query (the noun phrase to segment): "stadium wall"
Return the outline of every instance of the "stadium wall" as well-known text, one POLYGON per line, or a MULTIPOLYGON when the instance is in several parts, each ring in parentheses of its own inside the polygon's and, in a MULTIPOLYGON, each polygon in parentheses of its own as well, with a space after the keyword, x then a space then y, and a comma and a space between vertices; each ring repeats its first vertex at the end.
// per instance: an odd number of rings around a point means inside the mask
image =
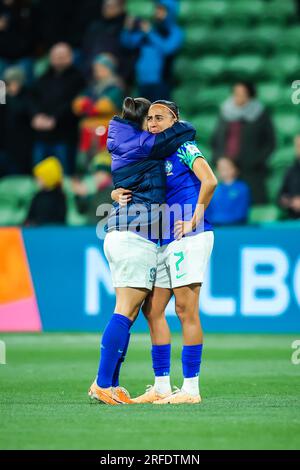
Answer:
MULTIPOLYGON (((96 237, 95 227, 65 228, 52 227, 30 229, 0 228, 0 331, 102 331, 114 307, 114 295, 109 268, 103 253, 103 242, 96 237)), ((292 333, 300 331, 300 229, 284 228, 279 225, 271 228, 226 228, 215 230, 215 247, 205 282, 202 287, 200 304, 203 325, 206 332, 292 333)), ((167 314, 169 323, 174 332, 181 327, 174 313, 174 299, 168 306, 167 314)), ((134 327, 136 331, 148 331, 145 321, 141 314, 134 327)))

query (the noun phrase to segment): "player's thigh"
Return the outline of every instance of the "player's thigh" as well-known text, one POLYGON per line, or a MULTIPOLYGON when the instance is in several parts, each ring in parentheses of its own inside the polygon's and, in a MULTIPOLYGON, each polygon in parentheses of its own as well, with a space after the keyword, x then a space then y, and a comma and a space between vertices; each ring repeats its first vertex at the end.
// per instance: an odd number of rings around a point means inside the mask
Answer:
POLYGON ((124 232, 113 231, 107 234, 104 244, 104 251, 109 263, 112 276, 113 286, 116 288, 134 288, 141 289, 145 288, 152 290, 156 272, 157 264, 157 246, 152 242, 140 236, 128 231, 124 232))
POLYGON ((213 246, 214 238, 213 232, 209 231, 200 233, 194 236, 182 238, 181 240, 172 242, 168 247, 167 262, 170 274, 171 281, 171 285, 173 289, 180 287, 189 286, 195 284, 199 284, 203 283, 206 270, 211 254, 213 246))
POLYGON ((154 287, 151 293, 147 297, 143 305, 142 310, 145 316, 148 321, 154 320, 163 317, 165 314, 165 310, 173 294, 171 289, 164 288, 154 287))
POLYGON ((115 313, 119 313, 124 315, 133 320, 136 318, 140 309, 142 304, 146 298, 149 293, 149 289, 130 288, 124 287, 126 288, 120 287, 122 288, 116 288, 116 302, 115 313))
POLYGON ((168 245, 164 245, 164 246, 159 247, 157 251, 157 268, 155 281, 154 283, 154 287, 156 287, 166 289, 171 289, 171 280, 169 268, 167 265, 168 253, 168 245))

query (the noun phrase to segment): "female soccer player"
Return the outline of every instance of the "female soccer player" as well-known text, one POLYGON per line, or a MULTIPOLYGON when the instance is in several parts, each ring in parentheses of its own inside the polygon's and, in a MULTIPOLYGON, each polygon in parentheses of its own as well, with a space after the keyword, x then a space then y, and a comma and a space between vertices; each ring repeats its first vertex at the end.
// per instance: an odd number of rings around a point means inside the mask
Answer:
MULTIPOLYGON (((164 162, 167 180, 166 202, 169 207, 175 204, 179 205, 184 213, 183 220, 171 221, 170 233, 164 232, 159 250, 157 273, 154 289, 143 305, 143 311, 149 325, 152 342, 152 359, 156 382, 142 395, 133 400, 137 403, 173 404, 186 403, 199 403, 201 399, 199 388, 199 378, 203 341, 203 335, 199 315, 199 295, 206 268, 213 246, 213 234, 212 227, 206 219, 204 212, 210 201, 217 183, 216 178, 194 141, 187 141, 164 162), (174 292, 176 312, 181 322, 183 335, 182 363, 184 379, 182 388, 172 393, 170 383, 170 362, 171 348, 170 333, 164 311, 174 292)), ((148 115, 148 127, 150 132, 156 133, 165 130, 180 118, 177 106, 173 102, 157 101, 151 105, 148 115)), ((124 195, 122 201, 126 201, 129 195, 124 195)), ((123 193, 119 191, 118 197, 123 193)))
POLYGON ((112 155, 112 173, 115 187, 131 188, 135 192, 131 202, 124 213, 118 204, 108 218, 108 231, 104 244, 104 250, 110 266, 114 286, 116 290, 116 304, 115 311, 102 336, 100 363, 96 380, 90 387, 89 396, 107 404, 131 403, 127 390, 118 386, 119 371, 129 343, 129 332, 143 302, 152 289, 157 265, 157 240, 148 235, 148 229, 151 224, 149 216, 152 204, 161 205, 165 200, 165 180, 163 172, 163 158, 171 154, 187 140, 196 134, 194 128, 186 123, 175 122, 164 131, 155 135, 141 129, 151 103, 143 98, 134 99, 129 97, 124 100, 122 118, 116 117, 110 122, 108 138, 108 149, 112 155), (127 217, 133 204, 141 204, 145 210, 142 217, 127 217), (136 218, 144 230, 137 234, 134 222, 136 218))

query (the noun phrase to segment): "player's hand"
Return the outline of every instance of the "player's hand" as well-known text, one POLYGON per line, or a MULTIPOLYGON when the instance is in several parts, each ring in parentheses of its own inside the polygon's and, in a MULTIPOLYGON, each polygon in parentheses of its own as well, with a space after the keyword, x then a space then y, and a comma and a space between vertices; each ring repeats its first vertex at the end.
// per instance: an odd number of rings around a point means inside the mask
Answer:
POLYGON ((52 130, 55 126, 55 122, 54 118, 48 116, 42 113, 35 115, 32 120, 31 123, 32 128, 38 131, 45 131, 52 130))
POLYGON ((71 186, 74 194, 82 197, 87 196, 88 192, 87 185, 86 187, 85 183, 74 178, 71 183, 71 186))
POLYGON ((120 204, 120 206, 126 206, 128 202, 130 202, 132 199, 132 191, 128 189, 120 188, 117 189, 112 191, 111 196, 112 199, 120 204))
POLYGON ((176 221, 174 227, 174 233, 175 239, 179 240, 185 235, 192 232, 195 228, 192 221, 176 221))

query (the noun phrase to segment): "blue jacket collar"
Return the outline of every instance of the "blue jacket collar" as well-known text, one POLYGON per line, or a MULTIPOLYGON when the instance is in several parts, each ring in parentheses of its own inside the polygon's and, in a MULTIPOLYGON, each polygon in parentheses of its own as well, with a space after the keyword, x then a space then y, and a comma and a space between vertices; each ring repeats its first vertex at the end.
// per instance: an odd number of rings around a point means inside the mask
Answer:
POLYGON ((117 116, 114 116, 112 120, 116 121, 120 123, 127 124, 141 131, 143 130, 138 124, 126 119, 120 117, 116 115, 117 116))

